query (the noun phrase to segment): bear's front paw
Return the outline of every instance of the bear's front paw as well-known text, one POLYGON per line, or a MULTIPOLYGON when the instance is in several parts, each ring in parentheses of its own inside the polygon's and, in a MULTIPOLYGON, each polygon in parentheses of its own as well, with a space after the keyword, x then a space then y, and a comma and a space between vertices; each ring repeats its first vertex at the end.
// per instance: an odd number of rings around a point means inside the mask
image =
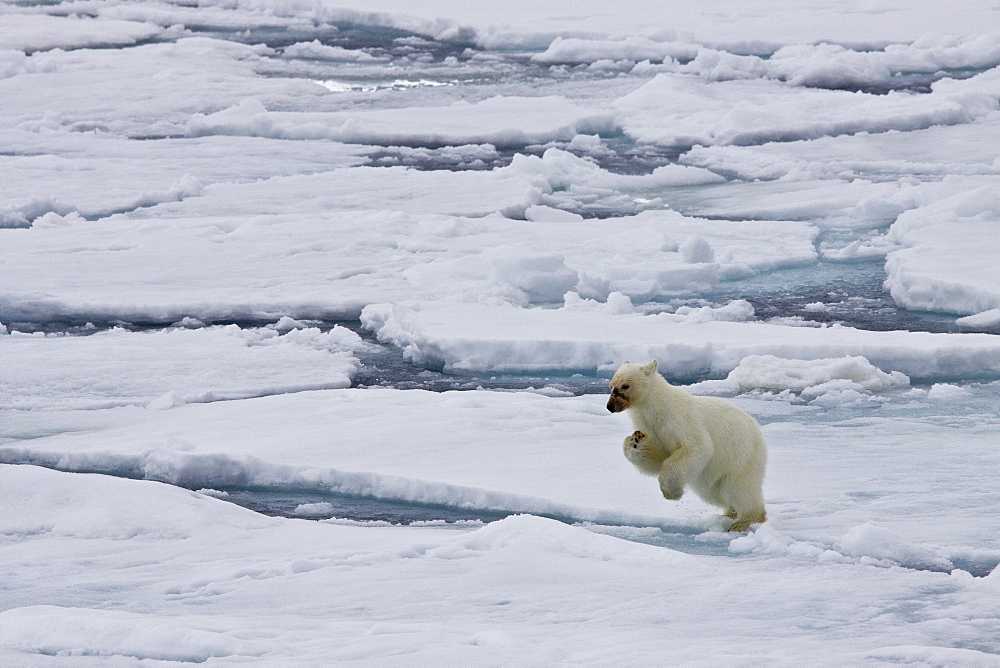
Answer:
POLYGON ((662 462, 662 457, 657 457, 652 440, 648 435, 640 431, 636 431, 623 440, 623 451, 626 458, 644 474, 656 475, 660 469, 662 462))
POLYGON ((634 432, 634 433, 627 437, 625 442, 626 446, 635 449, 639 448, 642 440, 646 438, 646 434, 638 430, 634 432))

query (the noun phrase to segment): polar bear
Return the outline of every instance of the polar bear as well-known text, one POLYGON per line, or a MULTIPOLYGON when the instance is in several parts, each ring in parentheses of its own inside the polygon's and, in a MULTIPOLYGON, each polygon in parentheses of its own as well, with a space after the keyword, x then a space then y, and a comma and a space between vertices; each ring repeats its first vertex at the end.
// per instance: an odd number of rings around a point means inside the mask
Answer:
POLYGON ((657 371, 657 360, 644 365, 624 362, 610 381, 611 394, 606 408, 613 413, 628 410, 636 431, 625 439, 623 446, 625 457, 643 473, 658 476, 660 488, 665 498, 671 500, 680 499, 687 484, 706 502, 723 508, 727 516, 735 520, 728 531, 747 531, 750 525, 767 521, 762 488, 766 462, 766 446, 759 426, 753 418, 729 402, 719 398, 694 396, 671 385, 657 371))

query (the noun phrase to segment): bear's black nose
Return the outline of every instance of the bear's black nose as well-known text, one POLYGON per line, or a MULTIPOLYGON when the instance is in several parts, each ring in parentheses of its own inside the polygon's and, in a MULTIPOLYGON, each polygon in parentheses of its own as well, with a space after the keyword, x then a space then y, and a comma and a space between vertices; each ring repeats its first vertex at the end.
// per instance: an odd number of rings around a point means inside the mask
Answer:
POLYGON ((607 405, 607 408, 609 412, 614 413, 616 412, 616 408, 613 401, 609 401, 607 405))

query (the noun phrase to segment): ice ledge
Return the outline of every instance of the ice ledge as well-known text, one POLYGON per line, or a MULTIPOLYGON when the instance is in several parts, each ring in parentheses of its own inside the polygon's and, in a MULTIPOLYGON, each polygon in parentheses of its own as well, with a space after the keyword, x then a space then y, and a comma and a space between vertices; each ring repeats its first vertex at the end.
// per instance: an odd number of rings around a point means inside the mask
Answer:
POLYGON ((610 373, 623 359, 640 360, 658 359, 663 374, 677 381, 726 376, 750 355, 768 355, 789 360, 820 360, 847 356, 862 357, 881 370, 901 372, 915 381, 1000 378, 1000 338, 986 334, 947 334, 901 331, 868 331, 840 326, 813 328, 791 327, 759 322, 738 322, 698 317, 679 318, 674 314, 645 315, 604 309, 530 309, 469 303, 439 302, 432 304, 384 304, 367 306, 361 314, 363 326, 376 334, 381 341, 399 346, 412 361, 456 373, 504 372, 559 372, 610 373))

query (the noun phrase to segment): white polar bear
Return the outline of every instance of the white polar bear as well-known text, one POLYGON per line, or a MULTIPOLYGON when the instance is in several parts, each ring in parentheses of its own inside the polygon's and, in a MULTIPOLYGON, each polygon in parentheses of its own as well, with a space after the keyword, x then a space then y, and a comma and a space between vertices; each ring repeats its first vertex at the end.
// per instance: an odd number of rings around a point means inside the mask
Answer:
POLYGON ((694 396, 671 385, 657 372, 657 360, 644 365, 624 362, 610 382, 612 391, 606 408, 613 413, 628 410, 636 431, 625 439, 623 446, 625 457, 643 473, 658 476, 661 492, 669 500, 680 499, 687 484, 705 501, 724 509, 727 516, 735 520, 728 531, 746 531, 753 524, 767 521, 762 489, 767 455, 765 442, 758 424, 752 417, 729 402, 719 398, 694 396))

